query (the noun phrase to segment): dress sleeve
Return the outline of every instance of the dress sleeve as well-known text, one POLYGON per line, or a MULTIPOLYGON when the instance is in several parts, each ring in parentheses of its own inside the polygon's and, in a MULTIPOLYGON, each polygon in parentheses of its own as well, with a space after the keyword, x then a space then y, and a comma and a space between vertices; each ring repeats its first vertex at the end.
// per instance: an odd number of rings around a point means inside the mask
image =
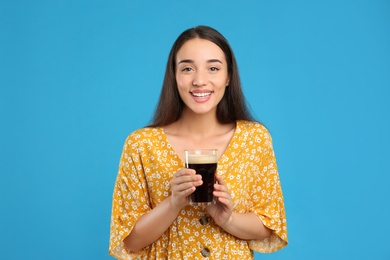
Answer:
POLYGON ((137 142, 133 140, 130 134, 125 143, 120 161, 119 168, 114 188, 112 203, 112 209, 110 231, 110 237, 109 254, 118 259, 136 259, 145 255, 147 248, 137 253, 132 253, 125 248, 123 240, 129 235, 137 220, 144 214, 150 211, 149 194, 148 194, 146 181, 141 161, 138 151, 137 142))
POLYGON ((255 135, 256 151, 259 160, 258 165, 254 170, 254 183, 252 192, 253 206, 252 210, 262 221, 265 226, 272 230, 272 234, 271 237, 261 240, 254 240, 250 241, 250 247, 252 250, 264 253, 268 253, 276 251, 286 246, 288 242, 287 233, 287 229, 284 202, 274 151, 270 134, 263 126, 258 131, 258 135, 255 135))

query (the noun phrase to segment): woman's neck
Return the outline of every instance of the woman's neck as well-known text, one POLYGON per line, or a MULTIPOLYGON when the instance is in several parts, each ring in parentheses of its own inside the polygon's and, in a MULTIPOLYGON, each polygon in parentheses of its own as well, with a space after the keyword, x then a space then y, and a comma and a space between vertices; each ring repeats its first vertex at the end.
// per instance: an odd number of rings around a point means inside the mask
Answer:
POLYGON ((184 114, 176 123, 178 124, 176 126, 177 130, 187 133, 192 136, 205 137, 216 134, 221 128, 222 125, 219 123, 215 114, 211 115, 188 115, 184 114))
POLYGON ((164 127, 165 131, 171 134, 181 136, 190 136, 196 139, 199 138, 206 138, 211 136, 218 135, 225 131, 226 125, 221 124, 218 120, 215 111, 205 114, 197 114, 185 109, 184 110, 180 119, 168 126, 164 127))

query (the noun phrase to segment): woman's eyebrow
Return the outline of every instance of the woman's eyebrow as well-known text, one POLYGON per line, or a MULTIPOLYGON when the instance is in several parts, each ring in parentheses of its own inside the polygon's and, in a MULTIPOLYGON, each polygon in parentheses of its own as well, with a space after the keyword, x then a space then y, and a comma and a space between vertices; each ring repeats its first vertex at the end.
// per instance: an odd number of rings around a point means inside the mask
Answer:
POLYGON ((179 64, 184 63, 194 63, 194 61, 190 59, 183 59, 185 60, 181 60, 177 63, 179 64))
POLYGON ((218 59, 211 59, 206 62, 210 63, 217 62, 222 64, 222 61, 218 59))
MULTIPOLYGON (((194 61, 190 59, 183 59, 185 60, 181 60, 177 63, 179 64, 184 63, 194 63, 194 61)), ((211 59, 207 60, 207 63, 212 63, 217 62, 223 64, 221 60, 217 59, 211 59)))

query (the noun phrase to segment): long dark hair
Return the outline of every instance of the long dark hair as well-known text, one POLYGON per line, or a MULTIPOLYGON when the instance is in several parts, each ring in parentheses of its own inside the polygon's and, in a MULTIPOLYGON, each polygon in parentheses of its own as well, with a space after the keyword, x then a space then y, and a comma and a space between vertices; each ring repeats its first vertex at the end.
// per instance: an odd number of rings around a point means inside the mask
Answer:
POLYGON ((221 48, 225 55, 227 63, 229 79, 229 85, 226 89, 223 97, 217 107, 217 119, 222 124, 232 123, 238 120, 254 120, 248 108, 243 94, 236 61, 234 54, 227 40, 216 30, 210 27, 204 26, 198 26, 184 31, 175 41, 169 54, 162 88, 158 104, 155 111, 150 127, 166 126, 176 121, 181 117, 184 106, 184 104, 179 95, 175 76, 176 66, 176 57, 177 53, 184 43, 191 39, 198 38, 208 40, 214 43, 221 48))

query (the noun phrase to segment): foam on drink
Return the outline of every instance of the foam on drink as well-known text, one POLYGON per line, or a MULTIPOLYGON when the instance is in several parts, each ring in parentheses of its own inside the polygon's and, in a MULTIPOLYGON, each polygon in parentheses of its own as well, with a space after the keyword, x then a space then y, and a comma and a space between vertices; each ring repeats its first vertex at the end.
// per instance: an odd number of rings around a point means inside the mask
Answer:
POLYGON ((200 154, 198 155, 188 155, 187 162, 190 164, 204 164, 217 163, 217 156, 215 155, 204 155, 200 154))

